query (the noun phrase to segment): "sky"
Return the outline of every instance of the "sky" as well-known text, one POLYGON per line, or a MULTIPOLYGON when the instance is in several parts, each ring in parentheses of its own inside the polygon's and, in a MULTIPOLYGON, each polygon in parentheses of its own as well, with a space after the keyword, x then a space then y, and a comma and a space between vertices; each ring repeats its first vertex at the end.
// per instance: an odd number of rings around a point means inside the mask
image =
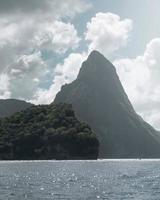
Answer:
POLYGON ((148 122, 158 129, 160 129, 160 33, 160 14, 159 10, 160 4, 160 0, 62 0, 0 0, 0 99, 12 98, 21 99, 37 104, 46 104, 52 102, 56 94, 60 89, 63 84, 72 82, 76 77, 82 63, 87 57, 92 50, 98 50, 114 64, 123 86, 136 111, 148 122))

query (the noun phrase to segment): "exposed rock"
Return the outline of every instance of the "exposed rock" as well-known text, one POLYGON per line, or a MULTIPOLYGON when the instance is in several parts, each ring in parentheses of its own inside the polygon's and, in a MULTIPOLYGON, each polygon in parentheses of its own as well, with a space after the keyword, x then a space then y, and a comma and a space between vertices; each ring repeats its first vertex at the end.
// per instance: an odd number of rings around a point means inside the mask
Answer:
POLYGON ((63 102, 72 104, 78 118, 88 123, 95 132, 100 142, 100 152, 99 156, 102 158, 155 158, 160 157, 160 138, 157 131, 156 131, 139 116, 137 115, 128 98, 122 86, 114 66, 102 55, 98 51, 93 51, 89 56, 87 60, 83 63, 78 76, 77 79, 70 84, 64 85, 56 97, 54 103, 58 103, 63 102))

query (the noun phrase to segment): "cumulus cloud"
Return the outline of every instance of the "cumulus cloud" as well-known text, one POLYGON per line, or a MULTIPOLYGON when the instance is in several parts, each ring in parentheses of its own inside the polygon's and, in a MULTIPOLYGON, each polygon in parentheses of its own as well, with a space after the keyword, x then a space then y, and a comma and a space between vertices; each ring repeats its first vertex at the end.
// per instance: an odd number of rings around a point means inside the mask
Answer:
POLYGON ((14 59, 21 55, 25 54, 29 52, 33 52, 35 49, 42 50, 52 51, 57 53, 65 53, 69 48, 73 49, 77 47, 80 40, 77 34, 77 32, 73 25, 69 23, 65 23, 61 21, 45 22, 40 22, 35 25, 36 21, 31 20, 16 22, 18 23, 2 23, 0 19, 0 53, 1 63, 0 72, 4 68, 9 64, 13 62, 14 59))
MULTIPOLYGON (((52 23, 39 24, 36 27, 32 21, 23 22, 18 24, 10 24, 4 25, 0 27, 2 34, 0 34, 0 59, 1 57, 0 73, 6 73, 10 76, 13 75, 9 72, 14 70, 16 65, 16 71, 21 70, 22 73, 22 68, 24 68, 23 73, 27 76, 30 74, 26 71, 24 63, 20 60, 26 56, 24 55, 29 55, 34 58, 35 52, 44 50, 53 52, 58 53, 65 53, 69 48, 73 49, 77 47, 80 39, 77 34, 77 32, 72 24, 59 21, 56 20, 52 23), (5 34, 6 31, 9 34, 5 34)), ((17 88, 21 87, 20 82, 22 82, 17 80, 16 82, 11 82, 14 84, 11 88, 11 96, 18 98, 20 97, 17 93, 13 88, 17 87, 16 91, 24 91, 17 88)), ((28 80, 25 78, 23 84, 26 84, 26 90, 25 97, 23 94, 21 97, 26 98, 26 95, 28 95, 28 98, 31 98, 30 93, 27 92, 27 84, 29 89, 34 87, 30 84, 34 82, 24 82, 28 80)), ((36 72, 38 77, 40 72, 43 74, 45 73, 41 69, 41 65, 37 63, 36 72)), ((20 78, 17 71, 17 79, 20 78)), ((33 63, 29 63, 31 68, 33 63)))
POLYGON ((74 50, 79 44, 80 39, 74 25, 68 22, 68 18, 63 21, 64 17, 73 17, 75 14, 83 12, 91 6, 86 1, 80 0, 56 1, 58 0, 36 0, 32 1, 16 0, 10 0, 2 1, 0 0, 0 58, 1 62, 0 69, 1 80, 4 79, 4 74, 8 78, 9 86, 6 90, 7 94, 3 92, 1 98, 5 97, 24 98, 32 98, 32 95, 38 87, 39 77, 44 76, 46 68, 52 68, 45 63, 44 58, 41 54, 41 51, 63 54, 72 49, 74 50), (25 88, 22 91, 22 82, 25 88), (33 60, 30 63, 29 59, 33 60))
MULTIPOLYGON (((129 19, 121 19, 119 16, 112 13, 97 13, 87 24, 85 35, 85 40, 88 41, 88 49, 82 53, 71 53, 61 62, 51 69, 43 58, 42 51, 47 51, 58 54, 64 54, 69 50, 73 50, 79 46, 80 38, 73 24, 67 20, 63 21, 64 17, 72 17, 76 14, 84 11, 89 8, 89 4, 82 0, 70 0, 66 1, 48 0, 43 1, 39 0, 32 1, 16 0, 10 0, 0 1, 0 58, 1 62, 0 69, 0 98, 18 98, 25 99, 37 104, 48 103, 52 102, 56 94, 64 84, 72 82, 76 77, 83 61, 84 61, 92 49, 96 49, 108 57, 116 51, 127 44, 133 22, 129 19), (48 73, 52 76, 52 83, 47 89, 41 87, 48 73)), ((149 122, 156 127, 160 129, 160 105, 159 101, 160 97, 160 81, 159 77, 160 73, 160 38, 156 38, 149 43, 146 48, 144 54, 132 59, 127 58, 116 60, 114 62, 123 85, 136 110, 149 122)))
POLYGON ((114 63, 123 85, 137 112, 143 116, 145 120, 146 120, 160 130, 160 77, 160 38, 155 38, 157 39, 154 39, 149 42, 143 55, 139 56, 138 57, 133 59, 128 59, 130 58, 117 60, 114 63))
POLYGON ((75 80, 78 74, 78 73, 83 61, 86 59, 86 53, 72 53, 66 58, 65 58, 64 62, 60 64, 57 64, 57 65, 54 71, 53 83, 51 85, 48 90, 46 89, 39 89, 35 95, 33 100, 30 102, 37 104, 44 104, 52 102, 54 100, 55 96, 60 90, 62 85, 69 83, 70 83, 74 80, 75 80))
POLYGON ((112 53, 122 47, 126 45, 128 40, 129 34, 132 28, 132 21, 129 19, 121 19, 118 15, 111 13, 97 13, 91 20, 91 21, 87 23, 87 31, 85 35, 85 39, 89 41, 89 51, 96 49, 103 53, 107 57, 112 53))
POLYGON ((43 90, 41 89, 36 93, 35 98, 33 101, 35 103, 47 103, 52 102, 56 94, 60 89, 62 85, 72 82, 77 76, 82 63, 87 57, 91 50, 96 49, 100 50, 103 54, 107 55, 118 49, 122 46, 124 46, 127 42, 128 36, 132 26, 132 21, 128 19, 121 20, 119 16, 111 13, 97 13, 96 16, 91 19, 91 20, 92 21, 87 23, 87 31, 85 34, 85 39, 90 41, 89 42, 88 51, 81 53, 72 53, 66 58, 65 58, 63 63, 57 64, 57 65, 54 72, 56 74, 53 78, 53 82, 49 89, 47 90, 43 90))
POLYGON ((78 36, 77 32, 73 24, 69 23, 65 23, 61 21, 54 21, 53 23, 49 23, 43 24, 40 26, 38 32, 37 29, 34 37, 33 40, 34 45, 39 47, 41 49, 45 50, 45 49, 59 53, 65 53, 69 48, 74 49, 78 46, 80 39, 78 36))
POLYGON ((20 57, 10 66, 6 70, 9 77, 10 78, 9 83, 8 90, 12 92, 11 95, 12 98, 17 98, 29 100, 31 97, 32 99, 34 95, 37 90, 40 81, 47 73, 48 72, 46 63, 42 60, 41 53, 39 52, 35 52, 35 53, 28 55, 24 55, 20 57))

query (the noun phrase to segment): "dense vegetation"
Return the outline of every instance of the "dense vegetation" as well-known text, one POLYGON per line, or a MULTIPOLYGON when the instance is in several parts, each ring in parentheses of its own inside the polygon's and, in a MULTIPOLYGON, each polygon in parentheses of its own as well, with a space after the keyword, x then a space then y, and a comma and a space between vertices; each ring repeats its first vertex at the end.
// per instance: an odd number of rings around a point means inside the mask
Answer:
POLYGON ((97 139, 96 139, 95 135, 87 124, 79 122, 76 118, 72 109, 71 105, 65 104, 52 105, 33 106, 23 111, 19 112, 15 114, 10 117, 4 118, 0 120, 0 160, 31 159, 93 159, 97 158, 98 154, 98 148, 99 144, 97 139))

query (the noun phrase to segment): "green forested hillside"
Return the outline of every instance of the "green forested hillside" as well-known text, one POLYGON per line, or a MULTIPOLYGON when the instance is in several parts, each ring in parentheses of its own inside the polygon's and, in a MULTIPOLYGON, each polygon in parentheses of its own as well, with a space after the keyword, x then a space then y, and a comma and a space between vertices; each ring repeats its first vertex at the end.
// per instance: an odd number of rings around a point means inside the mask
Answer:
POLYGON ((23 111, 17 113, 8 118, 4 118, 0 120, 0 159, 66 159, 96 159, 98 155, 98 150, 99 144, 97 139, 95 135, 87 124, 79 122, 76 118, 72 109, 71 105, 63 104, 56 105, 33 106, 23 111))

